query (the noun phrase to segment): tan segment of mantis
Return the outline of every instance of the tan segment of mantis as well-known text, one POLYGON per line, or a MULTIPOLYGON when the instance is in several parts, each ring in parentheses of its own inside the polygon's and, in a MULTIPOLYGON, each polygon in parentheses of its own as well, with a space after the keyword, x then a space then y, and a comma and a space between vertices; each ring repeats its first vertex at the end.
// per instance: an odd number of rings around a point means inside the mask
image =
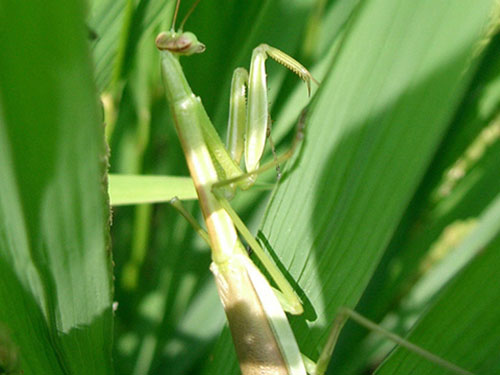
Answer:
MULTIPOLYGON (((241 370, 244 375, 319 375, 325 372, 340 330, 348 317, 373 329, 372 325, 352 310, 342 308, 335 320, 331 333, 317 363, 301 355, 298 345, 286 317, 284 309, 293 314, 301 314, 303 310, 300 300, 291 286, 273 262, 263 250, 228 202, 236 187, 245 189, 250 187, 258 174, 289 158, 292 154, 302 135, 303 117, 299 121, 297 136, 290 150, 271 163, 259 167, 264 148, 269 119, 265 65, 266 58, 270 57, 294 72, 306 82, 309 93, 313 77, 301 64, 280 50, 263 44, 254 49, 249 72, 242 68, 235 69, 232 81, 228 144, 226 149, 209 119, 199 97, 192 92, 179 62, 179 57, 204 52, 205 46, 191 33, 182 31, 182 25, 179 31, 172 30, 160 33, 156 39, 156 44, 161 53, 162 69, 165 88, 177 131, 197 193, 207 229, 206 233, 177 201, 171 202, 188 220, 209 244, 212 251, 212 262, 210 269, 214 274, 220 298, 227 316, 241 370), (239 238, 237 230, 253 250, 280 290, 275 290, 249 258, 245 249, 239 238), (244 152, 247 173, 238 166, 244 152)), ((386 336, 456 373, 472 374, 387 332, 386 336)))

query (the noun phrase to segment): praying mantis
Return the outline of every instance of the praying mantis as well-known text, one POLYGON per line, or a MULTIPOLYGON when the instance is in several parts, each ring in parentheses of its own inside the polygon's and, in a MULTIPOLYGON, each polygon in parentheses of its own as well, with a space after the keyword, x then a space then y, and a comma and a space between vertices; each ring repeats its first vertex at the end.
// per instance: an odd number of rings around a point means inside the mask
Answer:
MULTIPOLYGON (((264 149, 269 122, 265 61, 269 56, 296 74, 305 82, 309 93, 312 83, 316 82, 307 69, 294 59, 276 48, 263 44, 254 49, 249 72, 242 68, 235 69, 232 81, 230 115, 227 148, 220 139, 202 105, 201 99, 192 92, 179 61, 179 57, 202 53, 206 48, 193 33, 183 31, 183 25, 194 7, 187 14, 179 29, 175 30, 175 21, 180 1, 178 0, 171 31, 159 33, 156 39, 156 46, 161 52, 161 63, 165 89, 175 125, 198 196, 207 230, 203 230, 176 199, 171 202, 188 220, 209 244, 212 250, 212 263, 210 268, 215 277, 218 291, 226 314, 243 375, 263 374, 318 375, 325 373, 339 333, 345 321, 349 317, 370 328, 375 329, 370 322, 348 308, 340 310, 323 351, 316 363, 302 355, 286 317, 285 311, 297 315, 303 312, 301 301, 275 264, 270 260, 228 202, 237 188, 248 189, 253 185, 258 174, 288 159, 294 152, 301 138, 305 115, 299 119, 297 134, 290 150, 270 163, 260 166, 260 162, 264 149), (279 289, 274 289, 250 259, 240 238, 240 234, 255 253, 279 289), (246 172, 241 171, 240 163, 244 153, 246 172)), ((385 332, 390 338, 458 374, 472 374, 389 333, 385 332)))

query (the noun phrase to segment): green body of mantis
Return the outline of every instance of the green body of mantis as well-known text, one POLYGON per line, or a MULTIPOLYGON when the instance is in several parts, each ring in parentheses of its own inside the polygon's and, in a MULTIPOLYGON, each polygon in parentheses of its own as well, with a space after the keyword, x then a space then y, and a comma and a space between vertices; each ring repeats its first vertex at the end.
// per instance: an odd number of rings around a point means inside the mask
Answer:
MULTIPOLYGON (((220 296, 226 312, 243 374, 307 374, 299 350, 280 304, 269 284, 251 261, 238 237, 232 217, 226 210, 225 197, 214 194, 213 185, 223 180, 237 177, 244 174, 220 140, 203 107, 200 99, 193 94, 183 74, 178 58, 180 54, 201 53, 205 48, 191 33, 161 33, 155 42, 162 51, 162 67, 168 98, 178 133, 199 198, 206 224, 212 250, 212 262, 211 269, 215 276, 220 296)), ((307 79, 308 73, 302 66, 282 53, 264 44, 255 50, 249 77, 248 119, 244 95, 239 95, 244 89, 247 79, 246 71, 238 69, 233 80, 233 96, 241 106, 236 105, 231 110, 234 127, 230 136, 234 145, 232 152, 236 159, 240 158, 243 151, 240 134, 247 126, 247 139, 251 139, 246 148, 250 150, 261 149, 246 156, 250 171, 255 171, 262 153, 268 118, 264 63, 267 53, 284 63, 299 67, 307 79)), ((302 308, 291 287, 279 272, 271 271, 279 287, 290 300, 290 309, 296 313, 302 313, 302 308)), ((250 185, 254 180, 250 178, 235 182, 244 187, 250 185)))
MULTIPOLYGON (((228 203, 227 198, 232 196, 237 186, 244 189, 252 185, 258 173, 270 165, 259 168, 259 161, 263 152, 269 118, 265 66, 265 60, 269 56, 293 71, 306 82, 309 92, 312 76, 301 64, 279 50, 264 44, 254 49, 249 73, 243 68, 236 69, 232 81, 228 144, 228 149, 220 139, 206 113, 200 99, 192 91, 183 73, 179 60, 179 55, 189 55, 203 52, 205 47, 193 33, 172 30, 158 35, 156 45, 161 50, 162 69, 166 91, 176 128, 198 196, 207 228, 208 236, 184 210, 188 219, 206 239, 212 250, 212 263, 211 267, 228 320, 243 375, 292 375, 321 374, 325 372, 340 330, 348 316, 373 329, 368 322, 351 310, 342 309, 337 318, 331 333, 317 364, 302 356, 284 312, 284 308, 290 313, 299 314, 303 311, 300 301, 289 284, 274 264, 267 256, 228 203), (266 268, 280 290, 275 291, 251 260, 239 239, 237 229, 242 235, 266 268), (238 166, 244 151, 247 174, 238 166)), ((385 334, 402 345, 459 374, 472 374, 390 334, 385 334)), ((276 160, 281 161, 289 157, 294 147, 289 152, 276 160)), ((182 213, 182 207, 172 202, 182 213)))

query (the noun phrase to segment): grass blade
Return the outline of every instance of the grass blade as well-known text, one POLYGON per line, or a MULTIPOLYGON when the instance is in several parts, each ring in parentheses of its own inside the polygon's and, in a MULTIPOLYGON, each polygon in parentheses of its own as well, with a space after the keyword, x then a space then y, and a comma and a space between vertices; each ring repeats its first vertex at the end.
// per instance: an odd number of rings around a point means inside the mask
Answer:
POLYGON ((77 1, 65 3, 2 2, 0 17, 1 47, 4 58, 0 59, 0 127, 2 190, 0 226, 0 265, 2 276, 0 324, 18 351, 20 369, 25 374, 111 374, 112 311, 111 264, 107 231, 109 216, 105 185, 106 154, 102 122, 94 85, 88 48, 88 33, 83 18, 83 4, 77 1))

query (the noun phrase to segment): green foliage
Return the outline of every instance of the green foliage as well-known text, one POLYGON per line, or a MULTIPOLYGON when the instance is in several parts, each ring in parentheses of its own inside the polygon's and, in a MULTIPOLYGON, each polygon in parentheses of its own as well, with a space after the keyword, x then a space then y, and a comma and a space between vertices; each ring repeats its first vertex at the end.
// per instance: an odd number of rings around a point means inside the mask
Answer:
POLYGON ((197 199, 196 192, 191 178, 187 177, 157 176, 131 175, 121 174, 117 175, 109 174, 109 187, 110 203, 115 206, 127 204, 138 204, 160 202, 169 202, 175 197, 181 200, 186 200, 197 199))
MULTIPOLYGON (((284 168, 283 178, 277 185, 272 172, 262 179, 276 185, 272 192, 257 190, 239 194, 233 204, 297 288, 305 306, 305 315, 290 319, 301 350, 315 360, 339 306, 347 306, 401 334, 429 350, 478 374, 500 374, 500 313, 499 309, 500 211, 499 138, 500 70, 497 1, 322 0, 218 1, 202 0, 185 27, 207 45, 205 54, 181 59, 187 78, 222 135, 226 124, 231 73, 237 66, 248 66, 252 49, 263 42, 279 48, 306 64, 320 83, 308 107, 305 138, 299 152, 284 168)), ((110 154, 110 172, 117 174, 188 176, 162 88, 154 35, 170 26, 174 3, 170 0, 92 0, 88 7, 86 24, 98 37, 92 40, 85 25, 82 2, 0 1, 0 251, 0 373, 49 374, 238 374, 238 368, 224 316, 209 269, 210 256, 208 248, 173 209, 165 204, 113 208, 113 271, 108 247, 109 215, 105 185, 106 152, 99 97, 103 104, 110 154), (111 301, 118 301, 113 333, 111 301)), ((358 374, 375 367, 378 374, 400 373, 441 374, 444 370, 399 348, 380 364, 391 347, 352 324, 346 324, 329 371, 336 374, 358 374)), ((308 101, 303 83, 270 60, 268 66, 273 134, 278 151, 288 146, 297 117, 308 101)), ((166 199, 177 192, 157 190, 157 180, 147 188, 166 199)), ((181 3, 181 19, 191 4, 181 3)), ((196 202, 186 206, 199 216, 196 202)))
POLYGON ((109 249, 109 212, 105 187, 106 154, 101 116, 94 84, 82 6, 77 2, 62 4, 52 2, 20 2, 3 1, 0 6, 1 57, 0 62, 0 262, 0 336, 1 368, 7 373, 40 374, 107 374, 112 372, 111 354, 112 346, 112 305, 111 260, 109 249))

